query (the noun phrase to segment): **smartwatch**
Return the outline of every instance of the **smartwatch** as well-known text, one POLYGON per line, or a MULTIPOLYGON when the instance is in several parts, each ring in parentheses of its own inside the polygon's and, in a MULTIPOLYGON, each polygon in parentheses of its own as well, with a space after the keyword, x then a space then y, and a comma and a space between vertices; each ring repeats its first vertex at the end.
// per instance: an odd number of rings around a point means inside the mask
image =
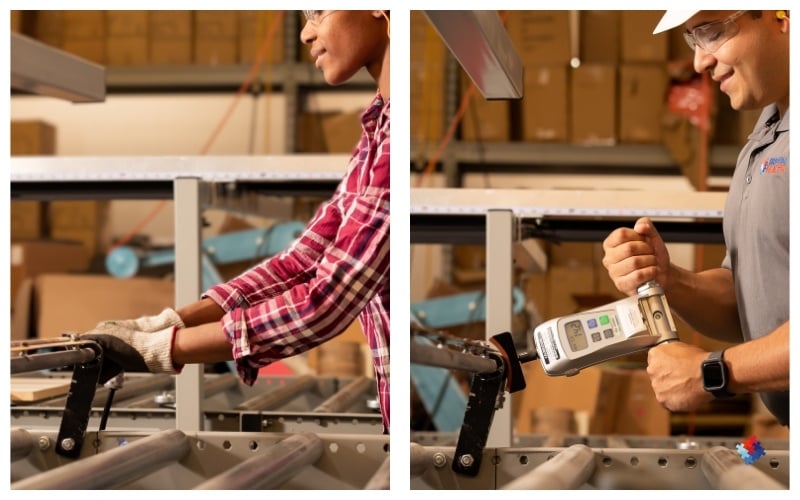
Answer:
POLYGON ((723 359, 724 349, 711 353, 707 359, 702 362, 701 369, 704 390, 710 393, 717 398, 727 398, 735 396, 727 390, 729 379, 728 369, 723 359))

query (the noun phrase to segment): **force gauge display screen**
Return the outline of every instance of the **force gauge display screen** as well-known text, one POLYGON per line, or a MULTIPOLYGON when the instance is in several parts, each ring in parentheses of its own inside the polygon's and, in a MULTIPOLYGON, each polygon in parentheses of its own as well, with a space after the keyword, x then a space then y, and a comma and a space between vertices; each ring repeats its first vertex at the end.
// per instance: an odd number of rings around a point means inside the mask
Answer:
POLYGON ((582 323, 579 319, 565 323, 564 327, 569 345, 572 351, 579 351, 587 348, 588 344, 584 328, 582 323))

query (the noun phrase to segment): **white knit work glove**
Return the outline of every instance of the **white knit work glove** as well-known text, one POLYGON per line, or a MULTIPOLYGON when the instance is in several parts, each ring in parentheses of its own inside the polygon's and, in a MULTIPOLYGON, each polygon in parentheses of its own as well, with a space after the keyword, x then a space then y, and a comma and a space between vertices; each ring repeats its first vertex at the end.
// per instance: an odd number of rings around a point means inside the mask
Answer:
POLYGON ((91 340, 99 344, 103 351, 103 359, 99 383, 104 383, 122 371, 130 372, 177 373, 172 361, 171 352, 173 337, 177 327, 173 325, 157 331, 149 332, 130 330, 119 328, 102 332, 93 331, 79 335, 80 340, 91 340))
POLYGON ((150 333, 162 330, 170 326, 178 326, 180 329, 185 327, 183 320, 173 308, 165 308, 162 312, 154 316, 143 316, 135 319, 119 320, 106 320, 99 323, 91 330, 84 333, 120 333, 124 331, 134 331, 150 333))

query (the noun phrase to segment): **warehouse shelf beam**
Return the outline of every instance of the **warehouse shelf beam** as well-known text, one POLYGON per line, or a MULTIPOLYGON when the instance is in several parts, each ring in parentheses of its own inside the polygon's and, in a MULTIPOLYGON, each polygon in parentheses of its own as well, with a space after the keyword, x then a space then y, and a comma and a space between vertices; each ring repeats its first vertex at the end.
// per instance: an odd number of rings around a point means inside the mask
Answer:
POLYGON ((33 94, 54 97, 77 103, 94 103, 106 101, 106 72, 104 67, 47 45, 31 38, 17 33, 11 33, 10 74, 11 89, 33 94))
POLYGON ((516 239, 539 238, 557 241, 601 241, 613 229, 643 216, 659 219, 659 230, 665 240, 671 242, 722 243, 721 221, 726 194, 721 192, 689 192, 589 190, 477 189, 461 188, 412 188, 410 194, 410 228, 411 244, 484 244, 488 238, 486 216, 491 210, 506 209, 511 211, 519 221, 516 239))
MULTIPOLYGON (((451 143, 447 149, 453 161, 463 164, 493 165, 492 172, 503 172, 493 167, 497 165, 515 165, 528 169, 528 173, 536 173, 536 169, 541 165, 560 166, 581 166, 586 170, 598 167, 624 169, 643 176, 656 169, 674 169, 675 173, 679 173, 678 167, 664 145, 636 144, 621 144, 613 146, 589 146, 562 144, 519 142, 501 142, 483 143, 462 141, 451 143)), ((710 169, 722 171, 733 171, 740 147, 736 146, 713 146, 710 151, 710 169)), ((411 159, 420 157, 422 150, 432 151, 434 146, 412 146, 411 159)), ((606 169, 596 173, 607 174, 606 169)))
POLYGON ((97 157, 81 156, 65 157, 43 156, 13 156, 10 161, 11 199, 164 199, 173 197, 173 180, 184 176, 196 176, 207 183, 236 183, 237 187, 246 186, 263 194, 273 194, 283 196, 330 195, 343 176, 347 163, 347 156, 335 154, 293 154, 261 156, 118 157, 97 157))
MULTIPOLYGON (((248 64, 229 64, 212 66, 192 65, 136 66, 108 66, 107 71, 107 83, 109 91, 128 91, 132 92, 190 90, 237 90, 246 78, 252 67, 248 64)), ((276 63, 262 66, 259 75, 269 74, 269 81, 263 75, 254 80, 251 88, 279 87, 290 81, 299 86, 323 88, 330 91, 330 85, 326 83, 321 72, 308 62, 276 63)), ((373 88, 375 82, 364 68, 345 84, 337 89, 347 90, 373 88)))

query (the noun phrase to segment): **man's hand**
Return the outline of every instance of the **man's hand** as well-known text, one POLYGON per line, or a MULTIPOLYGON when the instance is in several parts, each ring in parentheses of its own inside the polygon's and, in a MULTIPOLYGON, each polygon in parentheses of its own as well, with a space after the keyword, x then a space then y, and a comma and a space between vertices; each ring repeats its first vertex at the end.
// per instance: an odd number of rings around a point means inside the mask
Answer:
POLYGON ((125 329, 119 326, 102 331, 94 330, 80 335, 79 338, 93 341, 100 345, 103 350, 103 361, 99 382, 103 383, 123 371, 137 372, 168 373, 178 373, 172 362, 171 349, 176 326, 170 326, 158 331, 148 332, 125 329))
POLYGON ((665 244, 652 222, 649 218, 644 217, 637 220, 633 228, 620 228, 613 231, 603 242, 604 257, 602 261, 617 289, 629 296, 635 295, 639 286, 654 279, 666 290, 668 283, 670 267, 670 258, 665 244))
POLYGON ((647 371, 657 400, 666 408, 672 411, 692 411, 715 398, 703 389, 701 370, 701 363, 709 356, 707 352, 696 346, 677 341, 663 343, 650 349, 648 356, 648 362, 647 371))
POLYGON ((84 333, 91 334, 97 333, 107 334, 122 333, 126 331, 133 331, 151 333, 166 329, 167 327, 174 326, 181 328, 185 327, 183 320, 173 308, 165 308, 162 312, 157 315, 151 316, 143 316, 135 319, 119 320, 106 320, 99 323, 91 330, 84 333))

